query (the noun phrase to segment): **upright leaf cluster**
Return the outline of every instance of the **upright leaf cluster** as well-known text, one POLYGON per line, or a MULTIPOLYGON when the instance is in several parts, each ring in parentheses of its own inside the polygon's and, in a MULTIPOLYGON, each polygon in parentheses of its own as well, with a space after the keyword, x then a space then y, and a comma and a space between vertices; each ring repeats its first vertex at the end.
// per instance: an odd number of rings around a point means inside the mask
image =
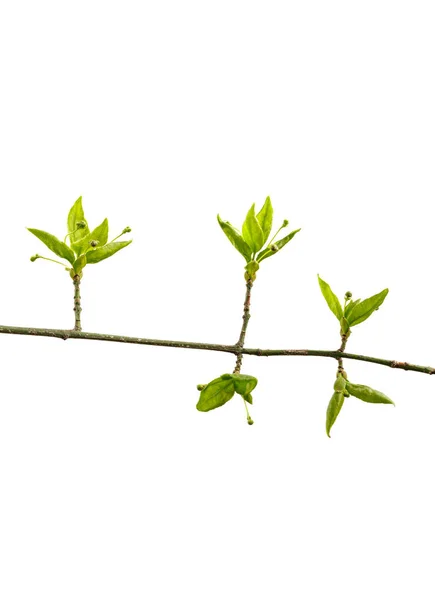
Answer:
POLYGON ((276 253, 284 247, 301 229, 295 230, 279 240, 274 242, 275 238, 282 229, 288 226, 288 222, 286 219, 274 235, 270 240, 273 218, 273 209, 270 197, 267 197, 260 211, 256 213, 254 203, 250 208, 242 225, 241 232, 234 227, 229 221, 223 221, 218 214, 217 219, 221 228, 231 243, 240 253, 244 258, 246 262, 245 269, 245 278, 255 281, 260 262, 276 253))
MULTIPOLYGON (((70 263, 70 267, 62 263, 72 278, 82 277, 84 267, 88 264, 95 264, 112 256, 117 252, 130 244, 132 240, 118 242, 114 241, 132 230, 127 226, 121 234, 108 243, 109 226, 107 218, 91 231, 86 220, 82 204, 82 197, 79 197, 70 209, 67 219, 67 233, 63 242, 51 234, 42 230, 31 228, 27 229, 44 243, 54 254, 70 263)), ((52 259, 48 259, 37 254, 32 257, 31 261, 42 258, 56 262, 52 259)))

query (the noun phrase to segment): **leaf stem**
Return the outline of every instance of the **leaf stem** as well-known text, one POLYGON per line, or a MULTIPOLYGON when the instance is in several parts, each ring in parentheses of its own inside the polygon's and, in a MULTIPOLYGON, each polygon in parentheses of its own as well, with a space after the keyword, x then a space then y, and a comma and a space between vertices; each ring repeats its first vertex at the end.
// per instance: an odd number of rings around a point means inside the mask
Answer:
POLYGON ((246 289, 244 305, 243 317, 242 326, 239 338, 236 344, 238 350, 235 367, 233 373, 240 373, 241 366, 243 357, 243 350, 247 327, 250 317, 250 311, 249 313, 250 306, 251 290, 253 285, 253 281, 250 277, 246 281, 246 289))
POLYGON ((74 302, 75 322, 74 331, 81 332, 82 329, 81 324, 81 316, 80 316, 82 308, 81 307, 80 284, 81 276, 77 274, 73 277, 74 291, 74 302))
POLYGON ((57 338, 65 340, 70 339, 92 340, 135 344, 151 346, 203 350, 223 352, 236 355, 241 354, 261 357, 282 356, 302 356, 327 357, 336 360, 340 358, 373 363, 392 368, 422 373, 431 375, 435 375, 435 367, 427 366, 422 366, 390 359, 384 359, 334 350, 288 349, 277 349, 241 348, 235 345, 226 345, 198 342, 152 339, 145 338, 79 331, 68 329, 56 329, 10 326, 0 325, 0 334, 10 334, 57 338))

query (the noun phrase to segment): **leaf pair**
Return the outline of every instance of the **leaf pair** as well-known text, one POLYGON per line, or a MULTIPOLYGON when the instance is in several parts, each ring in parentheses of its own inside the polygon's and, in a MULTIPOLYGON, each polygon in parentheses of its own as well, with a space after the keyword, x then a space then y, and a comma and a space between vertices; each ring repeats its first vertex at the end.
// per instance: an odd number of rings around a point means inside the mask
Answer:
POLYGON ((257 384, 257 379, 251 375, 233 374, 224 374, 202 387, 199 400, 196 406, 198 411, 206 412, 222 406, 231 399, 237 393, 242 396, 245 401, 252 404, 252 398, 251 393, 257 384))
POLYGON ((362 301, 360 299, 346 303, 342 307, 337 297, 331 289, 328 283, 321 279, 318 274, 319 287, 330 309, 340 322, 342 334, 348 333, 350 327, 357 325, 369 318, 371 314, 381 306, 388 293, 388 287, 379 293, 362 301))
POLYGON ((334 384, 334 392, 328 405, 326 415, 326 433, 330 438, 330 431, 340 412, 344 402, 345 397, 353 396, 365 402, 372 403, 390 404, 394 405, 393 401, 381 392, 364 385, 357 384, 353 384, 348 381, 340 374, 339 374, 334 384))
POLYGON ((219 215, 216 215, 220 226, 232 244, 242 255, 245 259, 247 263, 254 261, 258 263, 275 253, 288 243, 300 229, 293 231, 287 236, 272 244, 272 241, 280 230, 288 225, 288 221, 284 221, 282 226, 275 235, 268 246, 264 248, 269 238, 271 231, 273 219, 273 209, 270 197, 267 197, 260 211, 256 215, 255 210, 255 204, 252 205, 247 214, 243 224, 241 233, 230 223, 221 219, 219 215))
MULTIPOLYGON (((68 261, 72 267, 70 271, 71 276, 80 275, 86 264, 95 264, 111 256, 131 243, 131 240, 122 242, 108 242, 109 227, 107 218, 91 232, 84 215, 82 204, 82 197, 79 197, 69 211, 67 222, 68 232, 63 242, 51 234, 39 229, 28 228, 28 230, 44 243, 48 248, 58 256, 68 261), (65 242, 69 238, 69 245, 65 242)), ((130 232, 130 228, 125 228, 124 233, 130 232)))

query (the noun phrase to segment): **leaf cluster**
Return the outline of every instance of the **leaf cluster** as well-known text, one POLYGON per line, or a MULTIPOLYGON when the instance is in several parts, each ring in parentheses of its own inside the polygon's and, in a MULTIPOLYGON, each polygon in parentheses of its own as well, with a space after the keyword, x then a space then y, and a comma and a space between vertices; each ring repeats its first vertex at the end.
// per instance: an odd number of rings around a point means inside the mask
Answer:
POLYGON ((393 401, 381 392, 364 385, 358 384, 353 384, 348 381, 346 373, 338 372, 334 385, 334 392, 328 405, 326 415, 326 433, 330 438, 330 431, 340 412, 344 403, 345 397, 353 396, 367 403, 382 404, 390 404, 394 405, 393 401))
POLYGON ((221 228, 231 243, 240 253, 244 258, 246 262, 245 271, 246 269, 245 278, 254 281, 256 277, 256 272, 259 268, 260 262, 276 253, 284 247, 301 229, 295 230, 279 240, 274 241, 280 230, 288 226, 288 222, 286 219, 281 226, 270 240, 273 218, 273 209, 270 197, 267 197, 260 211, 256 213, 254 203, 249 210, 242 226, 241 232, 234 227, 229 221, 223 221, 218 214, 217 219, 221 228))
MULTIPOLYGON (((115 241, 122 235, 132 230, 127 226, 120 235, 108 242, 109 227, 107 218, 103 220, 101 224, 90 230, 84 214, 82 203, 82 197, 79 197, 73 205, 68 214, 67 221, 67 234, 63 242, 55 236, 43 230, 28 228, 30 232, 43 242, 53 253, 69 262, 71 267, 64 265, 69 272, 72 278, 82 276, 82 271, 87 264, 95 264, 112 256, 117 252, 130 244, 132 240, 119 242, 115 241)), ((38 255, 31 258, 32 262, 37 258, 45 258, 38 255)))
POLYGON ((202 412, 207 412, 222 406, 234 397, 235 393, 239 394, 245 402, 252 404, 253 402, 251 393, 254 389, 258 382, 256 378, 250 375, 235 373, 231 374, 224 374, 205 385, 196 386, 201 390, 200 397, 196 406, 197 409, 202 412))

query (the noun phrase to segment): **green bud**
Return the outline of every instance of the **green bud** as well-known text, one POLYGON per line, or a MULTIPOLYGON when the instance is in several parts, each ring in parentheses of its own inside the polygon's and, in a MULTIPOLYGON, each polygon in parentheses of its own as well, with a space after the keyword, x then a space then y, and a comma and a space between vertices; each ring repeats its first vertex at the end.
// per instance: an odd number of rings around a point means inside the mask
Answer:
POLYGON ((283 227, 287 227, 289 223, 289 222, 286 218, 283 222, 282 228, 283 227))
POLYGON ((350 299, 352 297, 352 293, 349 291, 347 291, 345 295, 346 300, 347 299, 350 299))
POLYGON ((279 248, 276 244, 272 244, 270 247, 270 248, 272 252, 276 252, 280 249, 279 248))
POLYGON ((79 229, 84 229, 86 226, 86 222, 84 221, 80 221, 76 222, 76 228, 79 229))
POLYGON ((247 421, 249 425, 253 425, 254 423, 254 422, 250 416, 247 420, 247 421))
POLYGON ((197 386, 197 390, 200 391, 201 391, 205 388, 205 384, 198 384, 197 386))
POLYGON ((37 259, 41 257, 37 254, 33 255, 31 258, 30 256, 30 261, 33 262, 37 259))
POLYGON ((129 227, 125 227, 122 233, 124 234, 127 233, 131 232, 131 228, 129 227))
POLYGON ((92 240, 90 243, 91 247, 96 248, 99 243, 99 241, 97 240, 92 240))

